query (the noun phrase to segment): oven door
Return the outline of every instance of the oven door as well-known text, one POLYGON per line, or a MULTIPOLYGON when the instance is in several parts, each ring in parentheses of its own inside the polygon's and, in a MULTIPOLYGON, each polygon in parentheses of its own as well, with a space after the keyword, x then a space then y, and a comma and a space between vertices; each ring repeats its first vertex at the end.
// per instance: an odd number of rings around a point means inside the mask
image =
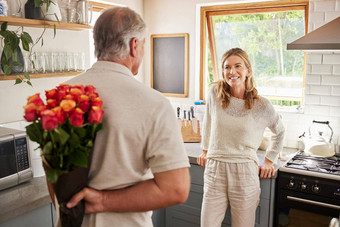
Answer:
POLYGON ((337 193, 340 186, 339 182, 337 181, 307 177, 289 174, 280 172, 279 175, 277 185, 276 207, 275 216, 275 226, 284 226, 291 227, 295 226, 322 227, 327 227, 330 225, 332 218, 339 218, 340 210, 340 199, 337 193), (316 185, 319 187, 320 191, 315 193, 312 188, 316 185), (300 185, 306 185, 306 188, 302 190, 300 185))

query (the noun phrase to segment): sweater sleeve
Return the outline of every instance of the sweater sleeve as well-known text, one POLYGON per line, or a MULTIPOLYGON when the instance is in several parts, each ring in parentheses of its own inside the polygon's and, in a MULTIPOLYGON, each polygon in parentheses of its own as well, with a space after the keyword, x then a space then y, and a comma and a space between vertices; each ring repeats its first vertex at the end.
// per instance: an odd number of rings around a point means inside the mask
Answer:
POLYGON ((269 115, 268 118, 270 122, 268 127, 272 132, 273 134, 271 138, 271 141, 267 149, 266 154, 266 158, 273 162, 275 161, 278 155, 282 150, 283 146, 283 142, 285 134, 285 130, 281 117, 275 110, 271 103, 267 100, 267 107, 269 115))
POLYGON ((212 86, 208 94, 206 105, 205 115, 204 115, 202 127, 201 148, 204 150, 208 150, 211 133, 211 111, 212 103, 214 88, 216 86, 212 86))

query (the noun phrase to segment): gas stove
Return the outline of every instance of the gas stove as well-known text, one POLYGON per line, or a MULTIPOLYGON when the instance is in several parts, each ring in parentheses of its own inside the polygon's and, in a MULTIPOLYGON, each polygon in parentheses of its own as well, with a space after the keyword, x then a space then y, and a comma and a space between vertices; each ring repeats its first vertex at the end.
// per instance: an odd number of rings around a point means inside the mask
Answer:
POLYGON ((285 172, 304 175, 335 180, 340 180, 340 155, 336 154, 331 157, 321 157, 307 154, 304 152, 298 152, 295 156, 288 161, 284 166, 280 168, 280 172, 285 172))

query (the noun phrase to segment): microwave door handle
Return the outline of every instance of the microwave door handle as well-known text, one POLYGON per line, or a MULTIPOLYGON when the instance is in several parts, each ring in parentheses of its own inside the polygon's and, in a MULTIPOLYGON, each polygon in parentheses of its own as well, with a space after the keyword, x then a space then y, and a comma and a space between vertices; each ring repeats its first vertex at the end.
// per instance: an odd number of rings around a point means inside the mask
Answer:
POLYGON ((289 200, 291 200, 295 201, 309 204, 316 205, 324 207, 333 209, 337 209, 340 210, 340 206, 335 205, 321 202, 319 202, 311 200, 299 198, 291 196, 287 196, 288 201, 289 200))

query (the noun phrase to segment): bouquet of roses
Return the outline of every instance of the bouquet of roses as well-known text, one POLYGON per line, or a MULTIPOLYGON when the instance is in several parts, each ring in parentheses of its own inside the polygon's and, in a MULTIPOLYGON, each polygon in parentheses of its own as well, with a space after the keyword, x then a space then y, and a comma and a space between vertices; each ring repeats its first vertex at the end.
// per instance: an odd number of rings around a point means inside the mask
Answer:
POLYGON ((65 205, 73 195, 87 185, 88 166, 90 161, 91 153, 96 134, 102 127, 102 119, 104 111, 102 109, 103 102, 96 92, 94 86, 73 85, 62 84, 54 89, 45 91, 46 99, 46 103, 41 99, 39 93, 32 96, 28 97, 26 106, 24 106, 25 113, 23 118, 32 123, 26 127, 27 134, 31 140, 37 142, 40 146, 43 163, 48 180, 52 185, 60 207, 60 218, 63 226, 80 226, 84 215, 84 204, 80 203, 75 208, 69 209, 65 205))

